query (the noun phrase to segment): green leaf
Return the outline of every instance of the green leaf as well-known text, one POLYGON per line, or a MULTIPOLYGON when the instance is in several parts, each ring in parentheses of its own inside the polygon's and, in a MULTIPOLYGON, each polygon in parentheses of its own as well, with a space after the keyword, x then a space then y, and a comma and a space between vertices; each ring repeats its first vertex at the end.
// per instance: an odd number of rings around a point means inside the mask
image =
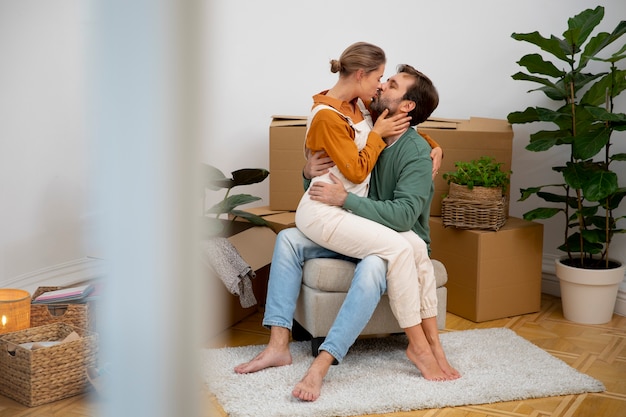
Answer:
POLYGON ((620 153, 616 154, 613 154, 610 158, 611 161, 626 161, 626 153, 620 153))
MULTIPOLYGON (((568 29, 563 34, 564 39, 568 42, 569 45, 578 46, 583 45, 593 30, 602 20, 604 16, 604 7, 599 6, 594 9, 587 9, 575 16, 568 19, 568 29)), ((574 54, 576 51, 572 51, 574 54)))
POLYGON ((565 72, 557 68, 553 63, 549 61, 545 61, 541 55, 537 54, 528 54, 521 58, 517 63, 521 66, 525 67, 531 73, 536 73, 558 78, 564 76, 565 72))
POLYGON ((232 210, 231 213, 233 216, 242 218, 257 226, 269 226, 269 223, 263 218, 259 216, 245 211, 239 210, 232 210))
POLYGON ((547 79, 539 77, 529 75, 522 72, 518 72, 511 77, 515 80, 519 80, 535 82, 544 85, 544 87, 531 90, 527 92, 537 91, 541 91, 545 93, 548 97, 554 100, 561 100, 566 99, 567 95, 567 91, 560 87, 558 83, 555 83, 547 79))
POLYGON ((202 173, 204 181, 204 187, 208 188, 215 191, 225 188, 229 189, 233 187, 234 182, 230 179, 225 176, 222 171, 211 165, 206 164, 202 164, 202 173))
POLYGON ((590 159, 599 153, 608 144, 610 137, 610 130, 602 125, 598 130, 598 128, 582 133, 574 138, 572 151, 573 157, 577 159, 590 159))
MULTIPOLYGON (((582 69, 587 63, 589 59, 594 57, 606 47, 621 37, 626 31, 626 21, 620 21, 611 34, 603 32, 597 35, 589 41, 583 52, 579 63, 578 70, 582 69)), ((624 50, 621 48, 619 53, 624 50)))
POLYGON ((537 46, 543 50, 553 55, 557 58, 570 64, 573 62, 571 58, 569 58, 559 39, 553 36, 549 39, 545 38, 536 31, 531 33, 514 33, 510 36, 516 40, 528 42, 537 46))
POLYGON ((589 88, 580 100, 580 104, 586 105, 597 106, 603 105, 606 101, 608 91, 610 97, 616 97, 626 89, 626 70, 616 70, 615 73, 610 73, 606 74, 589 88))
POLYGON ((574 189, 580 189, 582 186, 584 180, 583 176, 584 172, 580 164, 569 162, 567 162, 565 167, 562 171, 563 176, 567 185, 574 189))
POLYGON ((531 188, 524 189, 520 189, 521 196, 519 200, 517 201, 524 201, 530 197, 531 196, 535 194, 540 190, 543 188, 541 187, 529 187, 531 188))
POLYGON ((585 198, 590 201, 600 201, 615 193, 618 189, 618 180, 617 175, 613 172, 599 169, 595 170, 591 170, 583 171, 587 174, 582 183, 582 191, 585 198))
POLYGON ((235 186, 248 185, 261 182, 267 178, 269 174, 269 171, 262 169, 243 169, 237 170, 232 172, 232 176, 234 181, 235 186))
POLYGON ((582 253, 597 254, 601 252, 603 248, 603 244, 593 243, 588 241, 583 238, 583 246, 581 249, 580 240, 581 234, 577 232, 567 237, 567 245, 563 245, 558 248, 561 250, 566 251, 568 250, 575 253, 582 253))
POLYGON ((531 221, 543 219, 547 219, 552 217, 563 210, 558 208, 543 208, 539 207, 523 214, 523 218, 526 220, 531 221))
POLYGON ((567 202, 568 198, 568 196, 551 193, 543 192, 539 192, 538 191, 537 196, 548 202, 553 202, 562 203, 567 202))
POLYGON ((260 200, 262 198, 246 194, 240 194, 236 195, 232 195, 208 209, 206 213, 209 214, 216 214, 229 213, 236 207, 240 205, 247 204, 256 201, 260 200))
POLYGON ((561 130, 553 131, 544 130, 534 133, 530 135, 530 143, 526 147, 527 150, 535 152, 545 151, 556 145, 567 143, 567 132, 561 130))

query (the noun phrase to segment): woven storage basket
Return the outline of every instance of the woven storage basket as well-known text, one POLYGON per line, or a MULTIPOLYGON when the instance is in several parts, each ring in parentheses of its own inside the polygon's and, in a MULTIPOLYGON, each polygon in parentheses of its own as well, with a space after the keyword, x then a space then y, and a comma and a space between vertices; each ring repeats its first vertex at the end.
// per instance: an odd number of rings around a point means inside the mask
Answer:
POLYGON ((65 323, 56 323, 5 334, 0 337, 0 393, 27 406, 32 407, 62 399, 82 393, 89 385, 86 368, 95 366, 97 351, 97 335, 86 330, 77 328, 65 323), (81 336, 80 339, 34 350, 15 345, 30 342, 59 341, 68 336, 73 330, 81 336), (8 351, 14 348, 14 354, 8 351))
MULTIPOLYGON (((60 303, 56 304, 31 304, 31 327, 41 326, 48 324, 63 322, 79 328, 93 330, 95 327, 95 321, 92 306, 88 303, 60 303)), ((38 287, 32 297, 33 300, 45 292, 61 289, 64 287, 38 287)))
POLYGON ((460 185, 455 183, 450 183, 449 186, 448 197, 455 199, 475 200, 482 201, 500 201, 502 198, 502 187, 488 187, 476 186, 471 189, 464 185, 460 185))
POLYGON ((463 229, 485 229, 498 231, 506 222, 507 216, 507 206, 505 197, 500 197, 499 201, 457 199, 448 197, 442 200, 442 222, 445 227, 451 226, 463 229))

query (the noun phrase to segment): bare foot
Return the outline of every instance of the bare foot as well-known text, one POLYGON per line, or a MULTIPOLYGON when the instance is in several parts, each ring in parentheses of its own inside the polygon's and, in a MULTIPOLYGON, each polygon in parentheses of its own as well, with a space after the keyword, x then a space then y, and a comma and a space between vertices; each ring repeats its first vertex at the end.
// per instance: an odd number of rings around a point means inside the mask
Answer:
POLYGON ((406 353, 410 361, 418 368, 425 379, 433 381, 444 381, 448 379, 447 375, 445 373, 441 368, 438 363, 430 348, 421 350, 414 347, 412 347, 410 343, 406 353))
POLYGON ((313 361, 304 377, 298 382, 292 392, 293 396, 303 401, 314 401, 318 399, 321 393, 321 389, 323 380, 334 360, 334 357, 325 351, 320 351, 319 355, 313 361))
POLYGON ((447 380, 454 380, 460 378, 461 374, 454 368, 448 362, 442 347, 440 344, 435 346, 431 346, 432 352, 439 366, 444 373, 447 377, 447 380))
POLYGON ((266 348, 250 361, 239 365, 234 368, 234 371, 239 374, 244 374, 256 372, 270 367, 274 367, 288 365, 292 364, 292 358, 288 347, 281 349, 274 348, 268 345, 266 348))

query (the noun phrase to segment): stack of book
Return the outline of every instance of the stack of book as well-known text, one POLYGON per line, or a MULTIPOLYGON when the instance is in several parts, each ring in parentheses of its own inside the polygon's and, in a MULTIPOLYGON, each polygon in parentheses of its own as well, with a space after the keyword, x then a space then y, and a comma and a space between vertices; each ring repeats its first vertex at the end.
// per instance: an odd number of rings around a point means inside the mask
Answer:
POLYGON ((95 288, 93 284, 84 285, 45 292, 41 294, 32 300, 32 304, 48 304, 71 303, 82 303, 90 301, 95 288))

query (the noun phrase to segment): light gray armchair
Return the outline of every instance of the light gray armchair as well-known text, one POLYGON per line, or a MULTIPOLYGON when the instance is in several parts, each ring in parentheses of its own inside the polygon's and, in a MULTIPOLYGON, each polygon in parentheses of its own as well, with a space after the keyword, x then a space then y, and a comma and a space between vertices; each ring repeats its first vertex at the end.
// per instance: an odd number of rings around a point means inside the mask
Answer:
MULTIPOLYGON (((303 276, 303 282, 294 317, 294 326, 291 334, 294 340, 311 340, 312 355, 317 356, 318 349, 332 325, 350 286, 354 274, 355 264, 345 260, 321 258, 309 260, 304 263, 303 276)), ((403 333, 396 320, 389 305, 388 296, 384 294, 373 315, 360 335, 403 333)), ((445 328, 447 300, 447 272, 444 265, 437 260, 433 260, 436 281, 438 305, 437 325, 440 330, 445 328)))

